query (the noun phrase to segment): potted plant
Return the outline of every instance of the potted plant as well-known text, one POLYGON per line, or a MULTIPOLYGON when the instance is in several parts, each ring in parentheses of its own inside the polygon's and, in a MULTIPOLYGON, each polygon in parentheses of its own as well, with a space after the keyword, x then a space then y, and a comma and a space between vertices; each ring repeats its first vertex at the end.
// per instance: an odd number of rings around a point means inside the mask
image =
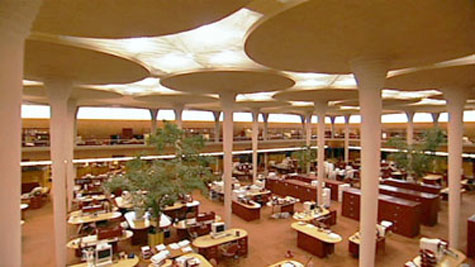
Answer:
POLYGON ((408 173, 408 177, 417 180, 429 172, 436 172, 439 164, 435 164, 436 161, 435 152, 446 140, 444 133, 440 128, 432 128, 423 132, 421 141, 410 145, 406 141, 405 139, 399 138, 392 138, 388 140, 387 145, 394 147, 399 151, 390 154, 388 159, 395 161, 397 165, 408 173))
POLYGON ((306 175, 310 173, 311 165, 311 161, 316 158, 316 151, 312 150, 310 146, 303 146, 301 150, 294 152, 293 155, 297 158, 300 170, 303 172, 305 171, 306 175))
POLYGON ((134 192, 134 200, 139 195, 142 197, 143 205, 150 215, 151 223, 154 227, 151 228, 149 234, 149 245, 153 246, 159 243, 163 242, 163 232, 160 226, 160 219, 165 207, 174 203, 178 200, 180 196, 188 194, 197 189, 203 193, 207 192, 206 183, 215 178, 209 166, 208 158, 200 155, 200 151, 205 145, 205 141, 203 137, 199 136, 193 136, 187 137, 184 131, 180 129, 175 124, 165 123, 164 129, 158 129, 156 133, 149 138, 148 143, 155 146, 158 153, 162 154, 166 152, 173 152, 175 157, 166 159, 144 160, 140 156, 127 163, 127 170, 124 176, 131 191, 134 192))

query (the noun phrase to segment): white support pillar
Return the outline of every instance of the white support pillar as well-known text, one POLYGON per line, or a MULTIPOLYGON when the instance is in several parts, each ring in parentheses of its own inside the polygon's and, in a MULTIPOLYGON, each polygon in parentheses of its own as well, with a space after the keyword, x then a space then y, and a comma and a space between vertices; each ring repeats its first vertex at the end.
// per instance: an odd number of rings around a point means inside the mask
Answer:
POLYGON ((156 133, 157 127, 157 118, 159 111, 159 109, 157 108, 150 108, 149 111, 151 115, 151 124, 150 133, 151 135, 156 133))
POLYGON ((345 122, 345 126, 344 149, 344 159, 345 163, 349 164, 349 123, 351 115, 345 115, 344 118, 345 122))
POLYGON ((311 146, 312 128, 311 117, 312 119, 312 113, 310 112, 305 115, 306 126, 305 130, 306 130, 305 136, 306 140, 306 143, 305 141, 307 147, 311 146))
POLYGON ((406 111, 405 113, 407 117, 408 122, 407 126, 406 139, 408 141, 406 141, 408 145, 412 145, 414 140, 413 136, 414 132, 414 125, 413 120, 415 113, 416 112, 410 111, 406 111))
POLYGON ((223 166, 224 172, 223 176, 224 186, 224 222, 226 223, 227 227, 231 228, 232 220, 232 212, 231 208, 232 204, 232 162, 233 140, 233 107, 235 99, 235 94, 227 93, 223 93, 220 97, 222 107, 223 111, 223 149, 224 154, 223 159, 223 166))
POLYGON ((219 143, 220 141, 220 122, 219 120, 221 112, 219 111, 213 111, 214 120, 215 122, 215 126, 214 130, 215 134, 213 135, 215 135, 214 139, 215 143, 219 143))
POLYGON ((331 124, 331 139, 334 139, 335 137, 335 124, 336 116, 330 116, 331 124))
POLYGON ((72 138, 69 131, 64 131, 64 128, 73 123, 68 122, 68 100, 72 91, 72 83, 69 81, 52 80, 45 81, 45 85, 51 108, 50 131, 50 150, 52 163, 53 199, 55 239, 55 250, 56 266, 65 266, 67 253, 66 248, 67 237, 66 224, 66 187, 68 163, 67 160, 68 154, 65 148, 69 143, 68 139, 72 138))
POLYGON ((447 101, 448 119, 448 162, 449 212, 449 243, 452 248, 460 249, 460 216, 461 194, 461 177, 463 173, 462 169, 463 133, 463 111, 467 96, 466 92, 457 88, 452 88, 444 90, 443 89, 444 97, 447 101))
MULTIPOLYGON (((263 133, 262 133, 264 142, 265 141, 267 141, 268 135, 268 123, 269 113, 260 113, 262 114, 263 122, 263 133)), ((268 170, 268 152, 264 153, 264 163, 265 173, 267 176, 268 170)))
POLYGON ((0 89, 2 100, 0 107, 0 118, 1 124, 9 128, 0 131, 0 167, 2 174, 0 193, 1 212, 4 216, 0 223, 0 258, 3 266, 22 266, 21 247, 20 201, 21 191, 21 170, 20 166, 21 156, 21 108, 23 84, 24 40, 29 34, 30 27, 40 5, 40 1, 31 1, 2 1, 0 11, 0 89))
POLYGON ((67 170, 67 195, 68 211, 72 210, 73 193, 76 175, 76 170, 73 163, 74 156, 74 152, 76 136, 75 130, 76 126, 76 116, 78 111, 77 100, 75 99, 69 99, 67 102, 67 123, 63 129, 66 135, 65 140, 66 144, 64 149, 66 154, 67 170))
POLYGON ((440 112, 434 112, 432 113, 431 114, 432 118, 434 127, 438 127, 439 123, 440 112))
POLYGON ((317 146, 318 146, 317 154, 317 158, 318 166, 317 165, 318 172, 317 179, 318 177, 317 196, 317 203, 322 206, 323 202, 323 180, 325 177, 325 170, 324 166, 325 158, 325 114, 327 106, 327 103, 315 102, 316 113, 318 118, 317 146))
POLYGON ((183 125, 182 118, 182 114, 184 109, 184 105, 176 105, 174 108, 175 118, 176 124, 180 130, 181 128, 182 130, 182 123, 183 125))
POLYGON ((253 183, 255 184, 257 180, 258 164, 258 151, 257 153, 258 147, 258 142, 259 126, 258 121, 259 111, 260 110, 256 109, 251 112, 252 114, 252 152, 253 172, 253 183))
POLYGON ((375 242, 378 206, 379 185, 381 148, 381 124, 382 104, 381 89, 383 88, 387 72, 386 65, 381 61, 362 61, 358 60, 352 62, 352 69, 358 85, 361 120, 361 171, 360 232, 361 240, 360 245, 359 266, 370 267, 375 267, 375 242))

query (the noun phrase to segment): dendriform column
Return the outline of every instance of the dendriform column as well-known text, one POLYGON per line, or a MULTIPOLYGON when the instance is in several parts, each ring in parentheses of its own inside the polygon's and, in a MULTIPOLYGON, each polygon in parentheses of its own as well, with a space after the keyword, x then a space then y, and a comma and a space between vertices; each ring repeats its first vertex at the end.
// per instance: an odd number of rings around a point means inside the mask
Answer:
POLYGON ((152 135, 156 133, 157 127, 157 118, 159 111, 159 109, 157 108, 151 108, 149 110, 151 117, 151 123, 150 134, 152 135))
POLYGON ((69 99, 67 103, 67 124, 64 130, 67 137, 66 140, 66 145, 64 148, 66 153, 67 171, 67 191, 68 211, 72 211, 72 204, 74 187, 76 175, 76 170, 73 163, 74 156, 74 152, 76 136, 76 130, 75 132, 77 122, 76 118, 78 110, 77 101, 76 99, 69 99))
POLYGON ((345 129, 344 146, 344 159, 345 163, 349 164, 349 123, 351 115, 345 115, 344 117, 345 125, 345 129))
MULTIPOLYGON (((262 136, 263 134, 263 140, 266 141, 268 140, 268 123, 269 113, 260 113, 262 114, 263 122, 263 131, 262 136)), ((265 174, 269 173, 268 172, 268 154, 266 151, 264 154, 264 162, 265 174)))
POLYGON ((459 236, 460 224, 461 187, 460 185, 462 173, 463 175, 462 166, 463 136, 463 110, 468 94, 467 90, 465 90, 458 88, 449 88, 442 91, 447 102, 448 118, 448 166, 449 208, 449 242, 450 246, 456 249, 460 249, 460 234, 459 236))
POLYGON ((359 97, 361 120, 361 173, 360 234, 361 238, 360 249, 359 266, 371 267, 375 266, 375 242, 378 206, 379 184, 380 169, 381 127, 382 101, 381 90, 384 85, 387 72, 387 68, 385 62, 376 60, 356 60, 352 62, 351 66, 359 88, 359 97))
POLYGON ((23 1, 8 0, 1 3, 0 14, 0 89, 2 101, 0 108, 0 119, 2 124, 9 128, 0 131, 0 168, 2 172, 0 191, 1 212, 4 216, 0 222, 0 260, 4 266, 21 266, 21 226, 20 221, 21 171, 20 167, 21 155, 21 108, 23 87, 22 83, 23 77, 24 43, 25 39, 29 34, 30 28, 41 3, 39 0, 23 1))
POLYGON ((253 183, 256 183, 257 179, 258 165, 258 151, 257 153, 258 147, 258 140, 259 128, 258 121, 259 111, 260 110, 256 109, 251 112, 252 114, 252 152, 253 172, 253 183))
POLYGON ((331 124, 331 137, 332 139, 335 138, 335 124, 336 116, 330 116, 331 124))
POLYGON ((305 135, 306 141, 306 145, 307 147, 311 146, 312 128, 311 122, 312 114, 313 113, 309 113, 305 115, 306 126, 305 128, 306 132, 305 135))
POLYGON ((66 222, 66 189, 67 173, 69 162, 67 161, 68 153, 65 148, 70 144, 72 136, 70 131, 63 128, 74 125, 69 122, 68 111, 68 101, 71 95, 72 89, 72 82, 64 80, 50 80, 45 82, 45 85, 51 109, 50 128, 50 150, 52 163, 53 201, 55 238, 55 257, 57 266, 66 266, 66 243, 67 239, 66 222))
POLYGON ((434 127, 438 127, 439 123, 438 123, 440 115, 440 112, 435 112, 431 113, 431 114, 433 121, 433 123, 434 127))
POLYGON ((182 129, 182 115, 184 107, 184 105, 177 105, 174 107, 175 119, 176 123, 179 129, 182 129))
POLYGON ((214 127, 215 135, 215 140, 214 138, 215 143, 219 143, 220 141, 220 124, 219 119, 221 112, 219 111, 214 111, 213 113, 215 124, 215 129, 214 127))
POLYGON ((414 137, 413 139, 414 129, 414 125, 413 120, 415 113, 412 111, 406 111, 405 113, 408 121, 407 128, 406 138, 408 146, 413 144, 414 137))
POLYGON ((220 97, 223 113, 223 153, 224 151, 223 161, 224 175, 223 173, 224 189, 224 222, 226 223, 227 227, 231 227, 232 219, 232 209, 231 211, 232 203, 232 162, 233 140, 233 107, 235 99, 235 94, 229 93, 223 93, 220 97))
POLYGON ((325 170, 324 166, 325 158, 325 116, 327 105, 327 103, 315 102, 315 106, 316 112, 318 119, 317 145, 317 160, 318 164, 317 166, 318 172, 317 201, 319 205, 323 204, 323 180, 325 177, 325 170))

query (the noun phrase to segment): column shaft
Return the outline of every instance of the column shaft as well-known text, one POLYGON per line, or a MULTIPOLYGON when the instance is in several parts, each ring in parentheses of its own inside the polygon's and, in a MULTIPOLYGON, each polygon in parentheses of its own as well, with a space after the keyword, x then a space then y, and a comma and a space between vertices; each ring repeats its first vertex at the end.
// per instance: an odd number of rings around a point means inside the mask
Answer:
POLYGON ((157 118, 159 110, 158 108, 151 108, 153 109, 149 109, 151 116, 151 124, 150 133, 151 135, 156 133, 157 127, 157 118))
POLYGON ((259 132, 258 117, 259 113, 257 110, 252 112, 252 116, 253 120, 252 125, 252 152, 253 172, 253 183, 256 183, 257 179, 258 165, 258 151, 257 153, 258 147, 258 136, 259 132))
POLYGON ((216 111, 214 112, 213 113, 215 122, 215 126, 214 131, 215 131, 215 135, 214 139, 215 143, 219 143, 220 141, 220 123, 219 119, 221 112, 217 111, 216 111))
POLYGON ((77 105, 77 101, 74 99, 70 99, 67 103, 67 123, 65 126, 64 131, 66 135, 65 139, 66 145, 64 149, 66 154, 67 170, 67 195, 68 211, 72 210, 73 193, 76 175, 76 170, 73 163, 74 156, 75 140, 76 135, 75 134, 76 116, 78 108, 77 105))
POLYGON ((380 168, 381 126, 382 100, 381 93, 387 72, 384 63, 377 61, 371 61, 367 62, 355 61, 352 65, 353 72, 358 83, 361 120, 361 178, 360 231, 361 238, 360 249, 359 266, 371 267, 375 266, 375 242, 378 206, 380 168))
POLYGON ((223 176, 224 184, 224 221, 229 229, 232 223, 232 212, 231 208, 232 202, 232 162, 233 140, 233 110, 232 108, 235 95, 225 95, 221 95, 221 101, 223 112, 223 150, 224 154, 223 159, 223 166, 224 172, 223 176))
POLYGON ((316 111, 318 118, 318 126, 317 141, 318 151, 317 149, 318 175, 317 197, 317 201, 319 205, 323 205, 323 200, 322 196, 323 190, 323 180, 325 177, 325 163, 324 165, 325 159, 325 119, 326 103, 315 103, 316 111))
POLYGON ((345 124, 345 128, 344 151, 344 159, 345 163, 349 164, 349 125, 350 115, 346 115, 344 116, 345 124))
POLYGON ((414 112, 407 111, 406 114, 408 120, 406 137, 408 146, 409 145, 412 145, 414 140, 413 136, 414 132, 414 125, 413 120, 414 116, 414 112))

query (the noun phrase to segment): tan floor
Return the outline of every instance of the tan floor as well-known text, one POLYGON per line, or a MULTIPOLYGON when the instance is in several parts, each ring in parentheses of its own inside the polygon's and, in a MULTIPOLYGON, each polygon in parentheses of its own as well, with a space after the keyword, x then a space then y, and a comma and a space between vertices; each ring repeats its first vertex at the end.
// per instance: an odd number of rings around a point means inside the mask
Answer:
MULTIPOLYGON (((290 229, 290 224, 294 221, 290 218, 278 220, 270 219, 271 208, 265 207, 262 211, 260 221, 246 222, 233 215, 233 226, 246 229, 249 233, 249 254, 247 258, 243 258, 236 261, 229 261, 221 262, 219 266, 265 266, 283 259, 287 250, 293 251, 297 260, 305 262, 310 258, 310 254, 296 247, 296 232, 290 229)), ((26 223, 23 227, 23 266, 54 266, 52 211, 51 201, 40 210, 26 210, 26 223)), ((418 254, 418 239, 423 236, 447 238, 447 201, 442 201, 442 210, 439 214, 439 224, 434 227, 428 227, 422 226, 420 236, 412 239, 393 234, 386 240, 386 251, 377 255, 376 261, 378 266, 403 266, 404 262, 418 254)), ((357 266, 358 261, 349 255, 347 238, 358 229, 358 222, 344 217, 340 216, 340 204, 332 201, 332 207, 338 208, 338 215, 337 224, 331 229, 342 236, 344 241, 336 245, 335 253, 326 259, 311 257, 315 266, 357 266)), ((475 192, 463 194, 462 203, 461 230, 463 252, 466 248, 466 220, 470 215, 475 214, 475 192)), ((208 200, 198 194, 196 198, 201 201, 200 211, 214 211, 222 215, 223 207, 222 203, 208 200)), ((138 247, 131 247, 127 241, 119 245, 123 249, 138 252, 138 247)), ((68 251, 68 263, 74 263, 79 260, 73 256, 73 251, 68 251)), ((475 267, 475 262, 470 260, 471 265, 475 267)), ((138 266, 147 266, 144 262, 138 266)), ((70 229, 72 233, 74 229, 70 229)))

